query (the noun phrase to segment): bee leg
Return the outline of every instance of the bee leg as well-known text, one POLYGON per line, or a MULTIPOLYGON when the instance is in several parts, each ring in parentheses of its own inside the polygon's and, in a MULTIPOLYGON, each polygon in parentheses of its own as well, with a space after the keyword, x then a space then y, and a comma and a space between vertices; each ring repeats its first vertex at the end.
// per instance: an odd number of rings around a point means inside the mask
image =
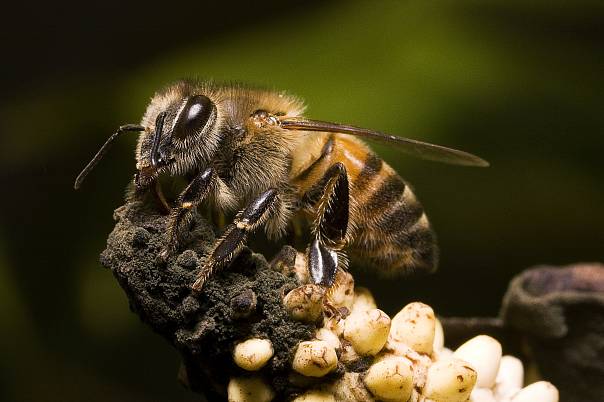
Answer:
POLYGON ((338 267, 339 260, 337 252, 326 247, 320 242, 318 238, 315 238, 308 247, 307 252, 307 263, 310 276, 313 283, 319 285, 326 287, 330 287, 334 282, 338 267))
POLYGON ((134 176, 132 184, 127 191, 126 198, 128 202, 134 201, 143 200, 146 194, 150 193, 154 200, 161 209, 162 213, 168 215, 172 209, 169 203, 165 197, 160 183, 157 179, 143 185, 139 184, 139 173, 137 172, 134 176))
POLYGON ((329 288, 334 284, 338 269, 346 266, 346 258, 342 250, 346 244, 346 236, 349 218, 349 187, 347 173, 345 167, 342 163, 337 163, 328 169, 321 181, 324 189, 317 206, 317 214, 313 229, 314 238, 307 250, 307 262, 310 275, 313 283, 329 288))
POLYGON ((228 225, 223 235, 214 245, 199 273, 195 282, 192 286, 193 290, 199 291, 207 279, 213 274, 217 267, 222 266, 232 259, 232 257, 240 251, 244 244, 248 234, 252 232, 265 222, 272 211, 278 199, 278 193, 276 189, 272 188, 260 194, 256 199, 255 199, 243 210, 236 215, 234 222, 228 225))
POLYGON ((175 207, 171 209, 168 227, 168 242, 158 256, 163 262, 176 250, 178 243, 178 235, 180 226, 190 218, 193 210, 201 203, 208 193, 211 188, 216 176, 213 168, 209 167, 194 178, 179 196, 175 207))
POLYGON ((153 192, 153 194, 159 205, 164 209, 164 213, 167 214, 171 212, 170 204, 169 203, 165 197, 162 190, 160 182, 157 179, 154 183, 153 192))

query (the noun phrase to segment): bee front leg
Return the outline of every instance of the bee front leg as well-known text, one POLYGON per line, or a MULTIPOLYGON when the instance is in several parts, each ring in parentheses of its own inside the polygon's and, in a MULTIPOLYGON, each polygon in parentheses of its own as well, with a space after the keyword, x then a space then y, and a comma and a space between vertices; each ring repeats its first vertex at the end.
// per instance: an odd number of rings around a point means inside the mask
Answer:
POLYGON ((272 188, 262 193, 255 199, 243 210, 237 214, 232 224, 228 225, 224 233, 221 238, 217 240, 200 271, 195 282, 192 286, 193 290, 199 291, 205 282, 214 272, 218 267, 222 266, 231 260, 233 256, 239 252, 244 244, 248 234, 251 233, 264 223, 271 213, 276 205, 278 200, 278 193, 276 189, 272 188))
POLYGON ((216 179, 216 175, 213 168, 209 167, 201 173, 197 175, 178 197, 176 206, 171 210, 168 227, 168 242, 159 255, 159 258, 164 261, 176 250, 178 243, 178 235, 180 226, 190 218, 192 212, 204 199, 212 187, 216 179))
POLYGON ((333 285, 336 279, 338 269, 346 267, 346 257, 342 250, 346 244, 346 234, 348 229, 349 213, 349 184, 345 166, 341 163, 337 163, 329 168, 320 182, 323 186, 323 192, 317 204, 317 214, 313 229, 314 238, 307 250, 307 262, 310 275, 313 283, 329 288, 333 285))

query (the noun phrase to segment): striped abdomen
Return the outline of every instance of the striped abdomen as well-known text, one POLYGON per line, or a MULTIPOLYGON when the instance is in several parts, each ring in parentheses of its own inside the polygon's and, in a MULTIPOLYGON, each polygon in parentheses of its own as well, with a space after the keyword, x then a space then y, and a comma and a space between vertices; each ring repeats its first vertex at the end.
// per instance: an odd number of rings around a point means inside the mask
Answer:
POLYGON ((358 139, 343 135, 337 134, 325 137, 321 156, 293 181, 299 186, 301 195, 314 186, 325 171, 335 163, 342 162, 347 170, 350 188, 350 221, 347 235, 350 255, 357 256, 376 267, 379 273, 388 274, 398 274, 416 271, 431 272, 436 268, 437 260, 436 240, 424 211, 411 189, 392 168, 375 155, 365 144, 358 139))

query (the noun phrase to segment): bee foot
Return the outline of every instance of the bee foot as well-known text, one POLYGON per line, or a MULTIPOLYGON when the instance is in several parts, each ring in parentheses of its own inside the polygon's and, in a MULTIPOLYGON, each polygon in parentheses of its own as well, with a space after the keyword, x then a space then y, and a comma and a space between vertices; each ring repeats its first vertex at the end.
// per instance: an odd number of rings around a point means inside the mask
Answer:
POLYGON ((158 254, 156 258, 157 262, 161 264, 165 264, 167 261, 170 255, 172 254, 170 248, 163 248, 158 254))
POLYGON ((337 307, 330 301, 325 296, 323 304, 324 312, 327 317, 333 318, 338 320, 346 318, 351 313, 347 307, 337 307))
POLYGON ((192 293, 196 294, 201 292, 204 282, 201 278, 198 278, 193 284, 191 287, 192 293))
POLYGON ((195 281, 191 286, 193 293, 200 293, 205 283, 211 276, 214 272, 216 268, 216 265, 213 259, 207 258, 205 263, 202 263, 199 271, 196 277, 195 281))

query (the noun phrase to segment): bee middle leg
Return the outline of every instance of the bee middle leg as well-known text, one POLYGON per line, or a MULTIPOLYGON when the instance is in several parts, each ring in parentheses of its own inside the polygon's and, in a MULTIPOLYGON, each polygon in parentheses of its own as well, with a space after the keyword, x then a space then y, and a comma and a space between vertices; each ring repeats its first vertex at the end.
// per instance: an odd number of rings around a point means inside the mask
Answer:
POLYGON ((160 259, 165 261, 176 250, 178 243, 179 227, 190 218, 192 212, 203 200, 211 189, 216 177, 214 169, 209 167, 194 178, 178 197, 176 206, 171 209, 168 227, 168 242, 159 255, 160 259))
POLYGON ((205 282, 214 272, 219 267, 230 261, 234 255, 240 251, 244 244, 248 234, 255 230, 264 223, 275 208, 278 201, 278 190, 271 188, 262 193, 255 199, 243 210, 236 215, 234 222, 228 225, 222 237, 217 240, 200 271, 195 282, 192 286, 193 290, 200 290, 205 282))
POLYGON ((349 184, 345 166, 341 163, 337 163, 329 168, 320 182, 323 186, 323 191, 317 204, 317 213, 313 227, 313 238, 307 250, 307 262, 310 275, 313 283, 329 288, 333 286, 337 276, 338 269, 346 267, 346 257, 342 250, 346 244, 346 234, 348 229, 349 215, 349 184))

